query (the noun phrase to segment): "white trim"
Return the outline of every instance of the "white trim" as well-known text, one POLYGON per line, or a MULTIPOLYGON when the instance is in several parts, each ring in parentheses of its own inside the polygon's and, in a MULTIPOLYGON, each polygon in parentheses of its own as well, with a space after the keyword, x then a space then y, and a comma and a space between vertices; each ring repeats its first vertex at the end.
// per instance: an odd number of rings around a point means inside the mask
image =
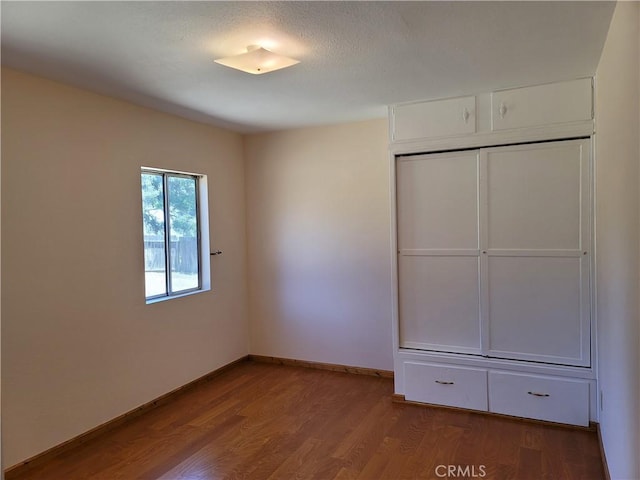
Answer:
POLYGON ((401 249, 397 252, 402 256, 474 256, 476 257, 480 255, 480 250, 476 249, 401 249))
MULTIPOLYGON (((591 145, 591 179, 590 186, 592 190, 591 200, 592 218, 592 255, 590 256, 591 264, 590 266, 592 274, 590 279, 591 297, 591 351, 592 363, 595 373, 595 378, 599 380, 599 365, 598 356, 599 352, 597 339, 598 335, 598 313, 597 300, 598 296, 597 271, 597 256, 598 252, 597 241, 597 216, 596 208, 597 186, 596 182, 597 162, 596 150, 597 134, 593 133, 591 145)), ((599 421, 602 408, 599 382, 597 382, 597 391, 595 394, 595 413, 594 420, 599 421)), ((595 95, 595 83, 598 80, 594 78, 594 97, 595 95)), ((594 110, 595 108, 595 96, 594 98, 594 110)))
POLYGON ((481 355, 481 349, 479 348, 459 346, 448 344, 444 345, 419 342, 403 341, 400 346, 401 349, 420 350, 437 352, 454 353, 476 355, 481 355))
POLYGON ((398 256, 399 252, 397 242, 397 211, 396 206, 397 202, 396 191, 396 179, 395 156, 390 154, 389 173, 390 180, 389 187, 390 194, 389 199, 391 204, 390 215, 390 241, 392 256, 391 255, 392 292, 392 314, 393 324, 392 328, 393 346, 395 352, 399 347, 398 322, 399 295, 398 288, 398 256))
MULTIPOLYGON (((444 365, 459 365, 484 368, 507 370, 526 373, 534 373, 566 377, 590 379, 596 379, 594 367, 568 366, 562 365, 494 358, 488 358, 477 355, 469 354, 440 352, 432 351, 421 351, 401 348, 396 353, 397 360, 402 364, 408 361, 431 362, 435 362, 444 365)), ((396 391, 396 393, 402 393, 402 391, 396 391)))
POLYGON ((537 250, 517 249, 486 249, 486 256, 503 257, 561 257, 574 258, 584 256, 586 252, 581 249, 579 250, 568 249, 564 250, 542 249, 537 250))
POLYGON ((488 219, 488 156, 486 150, 480 150, 478 154, 478 174, 477 178, 478 184, 477 188, 478 196, 478 211, 477 215, 478 221, 479 246, 482 253, 479 260, 479 276, 478 292, 480 316, 480 343, 482 354, 486 357, 488 354, 490 346, 491 331, 490 324, 490 300, 488 288, 485 287, 489 285, 489 270, 487 248, 489 244, 488 219))
POLYGON ((396 156, 420 153, 438 152, 444 150, 458 150, 515 144, 582 137, 590 137, 594 132, 594 125, 593 120, 588 120, 560 125, 492 132, 484 132, 458 137, 450 137, 430 139, 424 139, 392 143, 389 147, 391 154, 396 156))
POLYGON ((170 296, 155 297, 153 298, 147 299, 145 303, 149 305, 179 298, 186 297, 206 292, 212 290, 209 288, 203 288, 201 289, 188 291, 188 292, 178 294, 174 294, 170 296))

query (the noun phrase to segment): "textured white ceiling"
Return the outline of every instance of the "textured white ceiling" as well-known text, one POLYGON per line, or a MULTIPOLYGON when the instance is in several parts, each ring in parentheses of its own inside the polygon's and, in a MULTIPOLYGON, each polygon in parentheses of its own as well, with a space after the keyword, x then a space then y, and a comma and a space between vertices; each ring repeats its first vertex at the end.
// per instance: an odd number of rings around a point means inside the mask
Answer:
POLYGON ((611 2, 234 2, 1 2, 2 64, 185 117, 246 132, 349 121, 384 116, 388 103, 453 96, 498 88, 541 83, 594 75, 615 4, 611 2), (249 44, 257 44, 302 61, 292 68, 257 76, 245 74, 214 63, 213 59, 243 52, 249 44))

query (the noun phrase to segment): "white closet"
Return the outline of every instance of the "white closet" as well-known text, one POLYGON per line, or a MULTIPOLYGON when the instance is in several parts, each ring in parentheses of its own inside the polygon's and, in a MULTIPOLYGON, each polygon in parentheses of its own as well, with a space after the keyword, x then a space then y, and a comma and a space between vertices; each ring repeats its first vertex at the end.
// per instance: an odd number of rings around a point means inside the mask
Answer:
MULTIPOLYGON (((525 130, 504 132, 505 122, 486 122, 501 130, 495 134, 482 132, 481 112, 472 107, 483 102, 467 96, 450 104, 460 115, 449 112, 445 118, 459 118, 462 149, 447 148, 445 153, 429 153, 429 141, 412 148, 403 145, 394 156, 394 198, 396 253, 396 392, 411 400, 584 425, 595 419, 595 375, 592 366, 591 270, 592 258, 592 183, 591 138, 545 140, 554 130, 543 126, 546 135, 525 130), (481 146, 482 142, 501 144, 506 135, 515 142, 507 146, 481 146), (473 128, 464 127, 473 113, 473 128)), ((537 118, 545 107, 538 97, 553 90, 553 86, 531 87, 532 102, 524 88, 492 94, 494 106, 486 115, 505 116, 509 109, 520 115, 517 125, 526 124, 526 110, 513 101, 522 97, 535 105, 537 118)), ((579 124, 559 125, 559 130, 573 129, 591 134, 593 126, 584 117, 592 108, 579 102, 590 83, 580 79, 575 85, 559 84, 560 93, 573 92, 579 124)), ((418 103, 392 116, 392 129, 406 125, 411 133, 421 129, 410 121, 420 109, 418 103)), ((424 116, 445 111, 448 99, 424 106, 424 116)), ((565 110, 559 116, 565 123, 573 119, 565 110)), ((399 132, 400 145, 410 135, 399 132)), ((432 145, 446 144, 440 136, 432 145)))

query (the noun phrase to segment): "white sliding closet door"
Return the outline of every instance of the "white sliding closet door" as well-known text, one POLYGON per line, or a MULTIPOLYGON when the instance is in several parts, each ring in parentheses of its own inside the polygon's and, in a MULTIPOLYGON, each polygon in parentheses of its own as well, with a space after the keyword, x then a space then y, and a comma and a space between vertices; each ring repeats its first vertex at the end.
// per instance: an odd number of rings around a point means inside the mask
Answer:
POLYGON ((479 151, 398 157, 396 167, 397 193, 398 273, 400 347, 464 353, 481 353, 481 325, 480 320, 478 199, 479 151))
POLYGON ((531 144, 446 153, 396 157, 399 328, 400 347, 448 352, 479 354, 489 357, 581 366, 590 366, 590 342, 591 182, 590 139, 531 144))
POLYGON ((589 266, 591 254, 590 235, 590 140, 574 140, 508 147, 482 149, 480 162, 482 298, 484 323, 485 352, 492 357, 507 358, 573 365, 590 365, 590 311, 589 266))

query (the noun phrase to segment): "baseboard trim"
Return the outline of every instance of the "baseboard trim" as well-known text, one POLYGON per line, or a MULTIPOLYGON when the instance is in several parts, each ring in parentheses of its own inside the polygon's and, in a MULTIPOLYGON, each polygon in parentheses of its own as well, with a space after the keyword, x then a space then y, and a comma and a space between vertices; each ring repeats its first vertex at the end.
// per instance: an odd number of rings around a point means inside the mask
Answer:
POLYGON ((599 422, 596 426, 597 433, 601 458, 604 470, 605 480, 611 480, 611 478, 607 461, 603 443, 601 431, 599 422))
POLYGON ((249 357, 244 356, 200 377, 157 398, 123 414, 71 439, 44 451, 4 470, 5 480, 10 480, 50 460, 123 424, 162 405, 169 403, 181 395, 201 384, 206 383, 224 372, 241 363, 248 361, 249 357))
POLYGON ((341 372, 353 374, 364 375, 394 379, 394 371, 374 369, 362 367, 348 366, 344 365, 318 362, 268 356, 256 355, 250 354, 249 360, 262 363, 268 363, 317 369, 341 372))
POLYGON ((425 403, 407 400, 403 394, 393 393, 391 399, 393 403, 412 405, 426 408, 441 409, 456 411, 509 419, 513 420, 542 425, 564 428, 574 430, 591 431, 596 432, 598 425, 596 422, 590 422, 589 426, 583 426, 566 424, 543 420, 533 419, 479 410, 475 410, 459 407, 435 404, 425 403))

